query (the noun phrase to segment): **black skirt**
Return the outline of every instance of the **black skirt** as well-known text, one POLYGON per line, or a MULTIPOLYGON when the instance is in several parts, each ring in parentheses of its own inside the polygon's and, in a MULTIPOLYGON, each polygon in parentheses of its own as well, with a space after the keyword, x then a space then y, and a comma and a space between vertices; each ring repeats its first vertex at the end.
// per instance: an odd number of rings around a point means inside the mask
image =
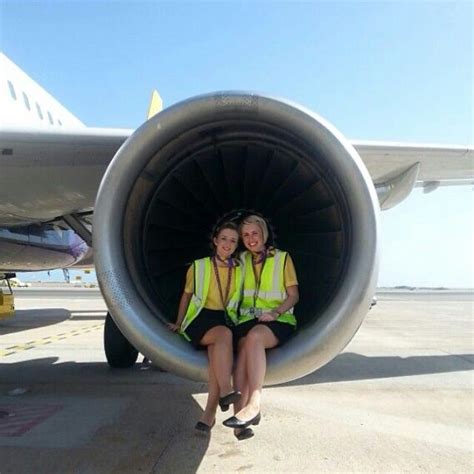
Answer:
POLYGON ((225 313, 223 310, 211 310, 204 307, 198 315, 185 330, 186 335, 191 339, 190 343, 197 349, 205 347, 200 345, 200 341, 206 333, 208 331, 214 327, 219 326, 228 326, 225 313))
POLYGON ((295 331, 295 326, 284 322, 275 321, 265 322, 261 322, 256 319, 252 319, 252 320, 242 323, 234 327, 234 343, 236 343, 240 338, 245 337, 252 328, 258 324, 266 326, 270 329, 278 340, 278 346, 284 344, 287 340, 291 338, 295 331))

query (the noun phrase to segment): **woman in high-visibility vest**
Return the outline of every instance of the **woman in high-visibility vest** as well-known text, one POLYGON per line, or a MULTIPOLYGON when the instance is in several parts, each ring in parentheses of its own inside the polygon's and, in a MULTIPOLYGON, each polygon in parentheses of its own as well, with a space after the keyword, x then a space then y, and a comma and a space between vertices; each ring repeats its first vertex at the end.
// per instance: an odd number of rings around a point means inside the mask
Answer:
POLYGON ((240 398, 241 394, 233 389, 231 381, 233 361, 233 337, 231 328, 237 321, 237 312, 241 294, 242 276, 240 263, 234 256, 239 240, 237 225, 232 222, 225 222, 215 229, 212 239, 214 250, 213 256, 195 260, 187 271, 185 288, 180 300, 176 322, 169 324, 170 329, 181 334, 196 348, 205 347, 208 353, 209 363, 209 393, 206 407, 195 427, 198 431, 208 433, 214 424, 218 404, 223 411, 227 411, 230 404, 236 403, 240 398))
POLYGON ((234 338, 238 340, 239 353, 234 375, 234 386, 243 393, 240 401, 234 405, 236 415, 224 421, 224 425, 236 429, 235 434, 240 440, 253 436, 250 426, 260 423, 260 409, 261 395, 266 369, 266 350, 285 343, 293 335, 296 325, 296 320, 292 309, 299 300, 298 283, 294 266, 288 253, 267 245, 269 235, 267 222, 261 217, 254 214, 245 218, 240 225, 240 235, 247 250, 242 254, 244 282, 238 324, 234 331, 234 338))

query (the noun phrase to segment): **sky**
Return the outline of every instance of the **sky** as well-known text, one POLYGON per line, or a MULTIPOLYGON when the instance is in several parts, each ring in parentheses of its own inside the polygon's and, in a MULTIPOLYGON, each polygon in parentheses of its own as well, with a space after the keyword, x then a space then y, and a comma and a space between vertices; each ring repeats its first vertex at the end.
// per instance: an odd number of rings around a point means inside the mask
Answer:
MULTIPOLYGON (((49 1, 33 2, 0 0, 0 49, 88 126, 136 128, 145 120, 151 89, 158 88, 166 106, 200 93, 233 89, 259 91, 299 102, 327 119, 349 139, 466 145, 473 144, 473 7, 471 2, 231 2, 49 1)), ((474 287, 473 223, 474 195, 472 186, 460 188, 442 188, 428 195, 416 189, 409 198, 394 209, 382 213, 380 234, 381 254, 379 286, 411 285, 422 286, 474 287)), ((52 272, 52 276, 39 275, 44 279, 62 279, 62 272, 52 272)))

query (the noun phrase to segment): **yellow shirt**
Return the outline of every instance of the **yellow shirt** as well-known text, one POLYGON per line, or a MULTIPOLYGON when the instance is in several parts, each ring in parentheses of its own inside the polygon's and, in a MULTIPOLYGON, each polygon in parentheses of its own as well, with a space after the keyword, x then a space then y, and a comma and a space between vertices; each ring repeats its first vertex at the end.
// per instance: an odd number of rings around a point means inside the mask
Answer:
MULTIPOLYGON (((211 276, 207 298, 204 304, 205 308, 213 310, 223 310, 224 308, 222 303, 218 285, 213 264, 212 267, 211 276)), ((185 292, 192 294, 194 291, 194 265, 191 265, 186 274, 185 292)), ((218 266, 217 268, 224 298, 227 286, 229 268, 218 266)), ((229 292, 227 296, 227 301, 235 290, 235 271, 234 267, 230 269, 231 271, 231 279, 229 292)))
MULTIPOLYGON (((287 253, 284 270, 284 284, 285 288, 292 286, 298 285, 295 267, 290 255, 287 253)), ((255 265, 255 269, 257 274, 257 279, 261 273, 263 261, 255 265)))

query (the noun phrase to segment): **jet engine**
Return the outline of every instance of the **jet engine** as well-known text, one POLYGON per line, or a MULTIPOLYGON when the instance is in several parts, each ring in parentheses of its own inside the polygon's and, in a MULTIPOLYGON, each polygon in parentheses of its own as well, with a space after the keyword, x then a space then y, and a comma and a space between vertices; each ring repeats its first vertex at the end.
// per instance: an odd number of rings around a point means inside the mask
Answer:
POLYGON ((195 259, 209 255, 211 231, 218 220, 237 211, 255 210, 266 217, 274 230, 276 246, 289 252, 294 261, 299 282, 300 300, 295 310, 298 326, 295 336, 282 347, 269 351, 266 383, 283 383, 303 376, 326 364, 344 348, 355 334, 370 306, 375 289, 377 275, 378 199, 370 176, 354 148, 331 124, 303 107, 280 99, 244 92, 222 92, 192 98, 168 108, 150 119, 134 132, 118 151, 109 166, 100 186, 94 213, 94 257, 101 290, 116 325, 132 345, 165 370, 196 380, 207 380, 207 359, 205 351, 198 351, 166 327, 166 322, 174 321, 188 266, 195 259))

